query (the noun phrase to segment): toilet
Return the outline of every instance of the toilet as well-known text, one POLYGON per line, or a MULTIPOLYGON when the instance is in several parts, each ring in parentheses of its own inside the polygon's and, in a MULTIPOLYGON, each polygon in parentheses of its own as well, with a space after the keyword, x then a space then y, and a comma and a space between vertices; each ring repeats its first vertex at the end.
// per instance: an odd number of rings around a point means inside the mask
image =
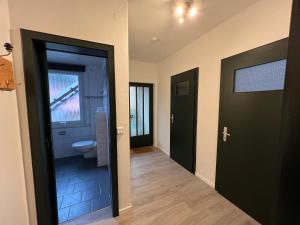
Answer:
POLYGON ((85 159, 86 158, 92 158, 97 156, 96 150, 97 144, 94 140, 85 140, 87 141, 82 141, 76 142, 72 144, 72 148, 79 153, 82 153, 85 159))

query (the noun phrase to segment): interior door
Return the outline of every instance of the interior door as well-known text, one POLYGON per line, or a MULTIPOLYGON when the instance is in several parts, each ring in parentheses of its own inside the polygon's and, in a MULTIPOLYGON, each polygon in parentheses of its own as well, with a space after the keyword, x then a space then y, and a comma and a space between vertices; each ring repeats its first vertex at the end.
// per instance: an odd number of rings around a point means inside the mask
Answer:
POLYGON ((274 217, 273 212, 277 192, 276 188, 278 180, 277 168, 279 167, 279 143, 283 98, 283 94, 287 54, 288 40, 286 39, 222 60, 219 125, 218 136, 218 148, 216 182, 216 190, 262 224, 266 225, 271 224, 274 217))
POLYGON ((195 171, 195 158, 196 138, 197 116, 197 102, 198 72, 198 68, 171 77, 171 96, 170 137, 170 157, 186 169, 192 173, 196 172, 195 171))
POLYGON ((146 146, 153 146, 153 84, 139 83, 130 83, 130 125, 130 148, 134 148, 146 146))

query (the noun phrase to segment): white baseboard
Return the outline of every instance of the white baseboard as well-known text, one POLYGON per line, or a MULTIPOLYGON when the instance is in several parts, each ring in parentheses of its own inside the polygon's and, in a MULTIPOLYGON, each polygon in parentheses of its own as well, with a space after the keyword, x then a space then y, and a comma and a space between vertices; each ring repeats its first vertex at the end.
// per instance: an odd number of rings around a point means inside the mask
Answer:
POLYGON ((164 149, 159 146, 157 146, 158 149, 162 151, 162 152, 168 156, 170 156, 170 153, 165 151, 164 149))
POLYGON ((211 187, 211 188, 215 189, 215 184, 213 183, 202 175, 200 173, 196 172, 195 171, 195 175, 199 178, 205 183, 211 187))
POLYGON ((132 208, 132 204, 129 205, 118 210, 120 211, 118 212, 122 212, 131 208, 132 208))

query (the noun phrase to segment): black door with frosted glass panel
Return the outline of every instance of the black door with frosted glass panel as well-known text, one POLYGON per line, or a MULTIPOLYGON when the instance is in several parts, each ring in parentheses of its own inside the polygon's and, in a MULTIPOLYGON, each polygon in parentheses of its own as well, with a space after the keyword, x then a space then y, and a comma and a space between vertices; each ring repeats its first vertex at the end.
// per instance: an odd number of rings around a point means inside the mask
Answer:
POLYGON ((287 53, 288 40, 286 39, 222 60, 219 125, 218 138, 218 148, 216 182, 216 190, 259 222, 265 225, 274 225, 274 210, 276 203, 276 197, 278 193, 278 182, 280 162, 279 161, 279 144, 281 124, 284 85, 287 53))
POLYGON ((195 158, 196 138, 197 116, 197 107, 198 85, 198 68, 196 68, 171 77, 171 104, 170 127, 170 157, 186 169, 192 173, 196 172, 195 171, 195 158))
POLYGON ((130 147, 133 148, 148 146, 153 146, 153 84, 139 83, 130 83, 129 93, 130 95, 130 147))

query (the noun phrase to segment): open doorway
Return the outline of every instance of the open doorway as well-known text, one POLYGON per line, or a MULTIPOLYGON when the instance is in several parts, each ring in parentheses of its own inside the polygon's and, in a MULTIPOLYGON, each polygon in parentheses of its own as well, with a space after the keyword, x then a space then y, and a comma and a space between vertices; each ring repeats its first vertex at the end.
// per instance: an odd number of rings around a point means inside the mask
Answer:
POLYGON ((118 190, 116 136, 116 119, 113 50, 113 46, 106 45, 31 31, 21 30, 22 38, 27 104, 31 149, 37 210, 38 224, 48 225, 59 224, 69 221, 104 208, 111 207, 111 216, 118 216, 118 190))
POLYGON ((54 159, 58 218, 58 222, 61 223, 75 219, 79 217, 105 208, 111 206, 111 201, 109 175, 109 159, 108 155, 109 151, 108 113, 107 72, 107 58, 68 53, 59 51, 47 50, 48 72, 48 81, 50 102, 49 106, 51 113, 52 150, 54 159))

